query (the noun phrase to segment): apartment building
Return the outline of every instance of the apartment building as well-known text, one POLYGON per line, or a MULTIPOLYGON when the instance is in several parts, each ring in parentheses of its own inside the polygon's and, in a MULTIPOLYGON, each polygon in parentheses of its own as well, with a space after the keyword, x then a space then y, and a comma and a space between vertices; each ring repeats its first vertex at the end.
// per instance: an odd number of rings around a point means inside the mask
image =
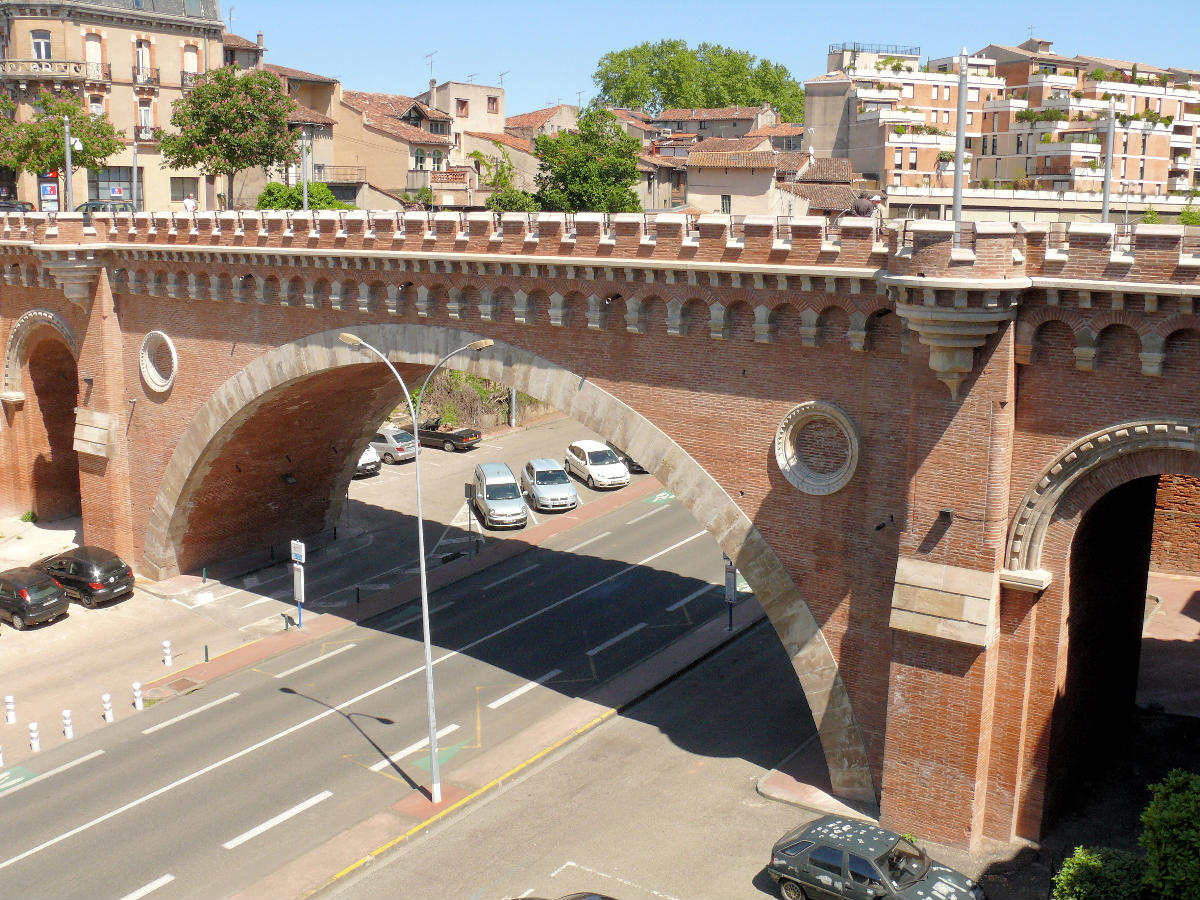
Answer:
POLYGON ((449 160, 452 165, 465 165, 469 163, 463 145, 463 135, 467 132, 497 133, 504 131, 506 122, 505 95, 503 88, 466 82, 448 81, 439 85, 431 78, 427 92, 417 95, 415 100, 430 109, 436 110, 450 117, 451 125, 450 131, 451 145, 449 160))
POLYGON ((765 103, 757 107, 732 106, 720 108, 692 108, 664 109, 649 121, 664 134, 678 132, 698 134, 702 137, 724 137, 733 138, 742 137, 751 131, 778 122, 778 116, 769 104, 765 103))
POLYGON ((776 150, 786 152, 794 152, 803 150, 803 137, 805 129, 804 125, 795 123, 777 123, 755 129, 747 133, 745 137, 764 137, 769 139, 772 147, 776 150))
MULTIPOLYGON (((202 208, 215 208, 220 185, 195 170, 165 170, 154 135, 155 128, 169 126, 172 104, 187 92, 200 74, 224 64, 223 28, 217 0, 90 0, 85 4, 47 0, 35 4, 0 0, 0 89, 15 103, 17 120, 33 118, 36 99, 42 91, 69 91, 80 97, 93 114, 104 115, 125 135, 124 147, 99 170, 76 170, 71 182, 76 205, 87 199, 133 199, 136 158, 138 204, 145 209, 180 209, 188 193, 194 194, 202 208)), ((0 194, 32 202, 41 210, 57 210, 66 203, 60 178, 0 171, 0 194)))

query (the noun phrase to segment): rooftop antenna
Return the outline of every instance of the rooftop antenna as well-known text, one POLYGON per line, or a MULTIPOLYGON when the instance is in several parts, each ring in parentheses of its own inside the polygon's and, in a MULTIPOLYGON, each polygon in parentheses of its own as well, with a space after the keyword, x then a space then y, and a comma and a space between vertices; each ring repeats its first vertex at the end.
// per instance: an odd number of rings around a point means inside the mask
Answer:
POLYGON ((466 77, 467 83, 473 83, 473 79, 477 77, 480 73, 469 73, 466 77))
POLYGON ((576 92, 577 94, 577 107, 581 107, 581 99, 583 91, 584 90, 580 90, 576 92))
POLYGON ((1028 37, 1033 40, 1035 30, 1035 26, 1031 24, 1027 26, 1028 30, 1028 37))
POLYGON ((504 77, 509 74, 511 70, 506 70, 506 71, 499 73, 499 77, 500 87, 503 88, 504 84, 504 77))
POLYGON ((423 56, 429 61, 430 73, 430 77, 433 78, 433 57, 439 51, 435 50, 428 53, 423 56))
POLYGON ((230 31, 232 31, 232 23, 233 19, 234 7, 230 5, 228 12, 228 22, 229 20, 228 29, 230 31))

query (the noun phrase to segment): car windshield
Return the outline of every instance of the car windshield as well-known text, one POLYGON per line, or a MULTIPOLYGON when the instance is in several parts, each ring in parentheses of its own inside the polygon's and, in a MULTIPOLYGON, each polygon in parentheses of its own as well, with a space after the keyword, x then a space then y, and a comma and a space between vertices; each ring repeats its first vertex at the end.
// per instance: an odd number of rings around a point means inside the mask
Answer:
POLYGON ((98 568, 98 572, 101 577, 105 577, 118 574, 124 574, 127 568, 126 564, 122 560, 117 557, 112 557, 101 564, 98 568))
POLYGON ((58 590, 58 586, 50 579, 30 585, 26 587, 29 600, 38 600, 54 595, 58 590))
POLYGON ((596 465, 601 465, 614 464, 619 462, 618 457, 609 449, 602 449, 604 450, 588 451, 587 455, 589 463, 596 465))
POLYGON ((922 851, 905 839, 900 839, 886 854, 877 861, 877 865, 884 870, 896 887, 902 889, 918 882, 925 877, 930 865, 927 855, 922 851))
POLYGON ((535 473, 535 483, 541 485, 545 485, 566 484, 570 482, 564 470, 558 469, 552 470, 540 470, 535 473))
POLYGON ((515 483, 510 482, 498 484, 491 484, 486 487, 486 498, 492 500, 509 500, 516 499, 520 496, 518 488, 515 483))

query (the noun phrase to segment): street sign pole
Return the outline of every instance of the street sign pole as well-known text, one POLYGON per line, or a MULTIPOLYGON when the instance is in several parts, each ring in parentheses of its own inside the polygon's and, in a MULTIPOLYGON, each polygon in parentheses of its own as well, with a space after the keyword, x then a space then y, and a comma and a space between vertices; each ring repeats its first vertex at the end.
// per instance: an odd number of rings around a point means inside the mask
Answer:
POLYGON ((303 607, 305 586, 304 585, 304 567, 306 551, 304 543, 293 539, 291 543, 291 553, 293 565, 293 584, 294 596, 297 607, 297 627, 302 628, 303 607))
POLYGON ((723 558, 725 565, 725 598, 728 610, 728 620, 727 631, 733 631, 733 613, 736 600, 736 590, 737 574, 736 569, 732 561, 727 555, 723 554, 723 558))

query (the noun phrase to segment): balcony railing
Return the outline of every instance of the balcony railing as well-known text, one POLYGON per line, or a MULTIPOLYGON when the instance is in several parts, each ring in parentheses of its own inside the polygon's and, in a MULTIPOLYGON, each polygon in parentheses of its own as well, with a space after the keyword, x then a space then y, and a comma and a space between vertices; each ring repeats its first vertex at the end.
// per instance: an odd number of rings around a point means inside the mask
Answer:
POLYGON ((153 126, 139 125, 134 127, 134 135, 136 140, 140 142, 150 142, 155 140, 155 129, 153 126))
POLYGON ((320 164, 313 164, 313 180, 329 184, 353 184, 365 182, 365 168, 354 166, 340 166, 320 164))
POLYGON ((132 80, 135 85, 149 85, 158 86, 160 82, 159 68, 149 67, 135 66, 132 71, 132 80))
POLYGON ((180 75, 180 84, 183 90, 189 90, 193 88, 198 80, 204 73, 181 70, 180 75))
POLYGON ((6 59, 0 61, 0 77, 19 80, 35 80, 40 79, 103 82, 111 82, 111 64, 106 63, 68 60, 26 60, 6 59))

